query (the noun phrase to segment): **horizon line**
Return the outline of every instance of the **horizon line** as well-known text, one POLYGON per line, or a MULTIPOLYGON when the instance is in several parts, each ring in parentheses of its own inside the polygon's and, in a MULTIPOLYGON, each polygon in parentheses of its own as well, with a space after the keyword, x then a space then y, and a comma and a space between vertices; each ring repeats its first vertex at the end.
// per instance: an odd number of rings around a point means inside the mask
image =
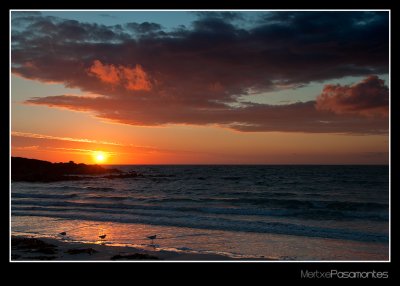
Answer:
POLYGON ((9 159, 16 158, 21 158, 31 160, 36 160, 48 162, 53 163, 67 163, 72 162, 76 164, 94 165, 105 166, 390 166, 390 162, 387 164, 380 164, 358 163, 161 163, 145 164, 141 163, 123 164, 89 164, 80 162, 76 162, 72 160, 67 161, 63 162, 59 161, 49 161, 40 159, 15 156, 10 156, 9 159))

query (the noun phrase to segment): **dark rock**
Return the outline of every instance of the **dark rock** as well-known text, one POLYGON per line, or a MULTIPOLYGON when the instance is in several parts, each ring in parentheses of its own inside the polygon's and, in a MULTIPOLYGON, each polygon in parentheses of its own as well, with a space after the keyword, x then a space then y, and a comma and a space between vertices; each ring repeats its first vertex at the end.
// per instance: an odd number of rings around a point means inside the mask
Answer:
POLYGON ((37 252, 45 254, 57 254, 57 249, 56 251, 57 246, 45 242, 41 240, 35 238, 13 237, 12 236, 11 243, 12 249, 17 250, 25 250, 31 252, 37 252))
POLYGON ((23 249, 36 248, 41 248, 45 247, 52 248, 56 248, 56 246, 52 244, 44 242, 44 241, 35 238, 17 237, 13 236, 11 239, 11 243, 12 247, 15 247, 23 249))
POLYGON ((77 248, 75 249, 70 249, 64 252, 72 255, 78 254, 85 253, 86 253, 90 255, 92 255, 94 253, 99 252, 92 248, 80 248, 82 249, 77 248))
POLYGON ((26 259, 35 260, 52 260, 57 258, 57 256, 29 256, 31 257, 26 257, 26 259))
POLYGON ((54 248, 44 247, 42 248, 40 248, 35 251, 38 252, 45 254, 56 254, 57 252, 54 248))
POLYGON ((12 181, 44 182, 62 181, 79 180, 91 178, 86 175, 90 175, 119 174, 124 173, 117 169, 108 169, 98 165, 77 164, 72 161, 65 163, 53 163, 46 161, 16 157, 11 157, 11 177, 12 181))

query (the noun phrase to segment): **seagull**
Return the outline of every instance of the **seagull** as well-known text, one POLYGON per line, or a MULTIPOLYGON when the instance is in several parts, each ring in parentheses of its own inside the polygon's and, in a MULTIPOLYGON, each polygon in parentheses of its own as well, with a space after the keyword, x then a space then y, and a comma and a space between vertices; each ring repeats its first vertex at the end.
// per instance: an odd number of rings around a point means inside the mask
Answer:
POLYGON ((60 232, 59 234, 63 236, 67 235, 66 234, 66 232, 60 232))
POLYGON ((105 233, 104 235, 100 235, 99 238, 104 239, 106 237, 105 233))
POLYGON ((147 238, 152 240, 152 244, 153 244, 153 240, 156 239, 157 235, 151 235, 153 236, 148 236, 147 238))

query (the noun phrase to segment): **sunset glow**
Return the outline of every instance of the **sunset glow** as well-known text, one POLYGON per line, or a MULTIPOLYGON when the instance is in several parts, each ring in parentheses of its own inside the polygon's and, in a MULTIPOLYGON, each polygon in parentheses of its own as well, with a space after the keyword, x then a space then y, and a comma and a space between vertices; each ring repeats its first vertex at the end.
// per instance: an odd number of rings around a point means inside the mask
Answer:
POLYGON ((389 100, 388 15, 384 12, 365 13, 351 12, 295 12, 289 17, 286 12, 269 11, 228 13, 153 12, 137 11, 122 13, 115 12, 109 17, 87 12, 27 12, 13 11, 11 84, 12 120, 12 155, 58 162, 72 160, 85 163, 134 164, 388 164, 389 100), (91 155, 102 149, 102 155, 91 155), (49 46, 49 33, 53 37, 49 46))

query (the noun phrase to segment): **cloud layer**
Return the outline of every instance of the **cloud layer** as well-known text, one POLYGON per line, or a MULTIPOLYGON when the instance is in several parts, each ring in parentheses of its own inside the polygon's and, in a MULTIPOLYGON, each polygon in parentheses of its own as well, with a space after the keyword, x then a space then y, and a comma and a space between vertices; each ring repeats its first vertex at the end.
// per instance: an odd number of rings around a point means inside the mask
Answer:
POLYGON ((241 28, 235 21, 244 21, 238 14, 204 13, 189 27, 180 27, 171 31, 164 30, 160 24, 148 22, 109 26, 81 22, 20 12, 14 16, 12 22, 12 72, 23 77, 44 82, 57 82, 100 96, 95 98, 69 95, 50 96, 30 99, 29 103, 93 112, 96 116, 123 123, 137 125, 188 124, 211 124, 229 127, 241 131, 281 131, 374 133, 386 131, 388 126, 387 118, 375 115, 384 113, 386 93, 383 86, 373 89, 379 79, 375 77, 375 83, 361 82, 358 87, 340 87, 327 86, 317 101, 277 106, 252 103, 238 104, 237 98, 248 94, 289 87, 305 85, 311 82, 346 77, 388 73, 388 12, 270 12, 259 18, 251 28, 241 28), (368 113, 370 117, 362 116, 368 113))
POLYGON ((379 115, 383 117, 388 117, 389 97, 389 89, 384 85, 384 81, 375 76, 370 76, 361 82, 351 86, 331 85, 327 85, 325 86, 321 95, 317 99, 316 108, 322 110, 330 110, 338 114, 359 114, 369 116, 379 115))

